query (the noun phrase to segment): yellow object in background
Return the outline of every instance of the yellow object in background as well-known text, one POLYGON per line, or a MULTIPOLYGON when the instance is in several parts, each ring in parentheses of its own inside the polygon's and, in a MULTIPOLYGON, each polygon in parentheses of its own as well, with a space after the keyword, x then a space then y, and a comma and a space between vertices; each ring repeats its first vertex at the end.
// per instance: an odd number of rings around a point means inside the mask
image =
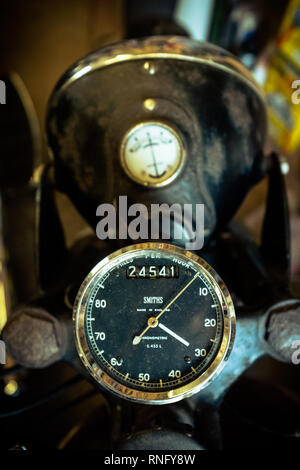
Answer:
MULTIPOLYGON (((7 282, 7 274, 4 259, 5 257, 3 240, 1 230, 1 225, 0 228, 0 334, 7 321, 8 313, 8 306, 9 302, 7 282)), ((0 200, 0 213, 1 211, 1 198, 0 200)))
POLYGON ((277 47, 280 52, 285 56, 287 60, 294 64, 296 67, 300 68, 300 0, 291 0, 287 8, 279 33, 279 37, 277 43, 277 47))
MULTIPOLYGON (((300 145, 300 103, 293 103, 292 99, 297 89, 292 87, 296 80, 300 79, 300 73, 287 61, 281 55, 277 54, 271 58, 270 64, 266 81, 264 87, 266 95, 269 123, 269 131, 270 135, 284 152, 293 153, 300 145)), ((300 97, 300 93, 297 95, 300 97)))
POLYGON ((269 128, 270 137, 274 140, 285 153, 294 153, 300 146, 300 92, 296 90, 300 88, 300 0, 292 0, 289 5, 286 12, 279 35, 276 49, 270 59, 266 80, 264 86, 268 106, 269 128))

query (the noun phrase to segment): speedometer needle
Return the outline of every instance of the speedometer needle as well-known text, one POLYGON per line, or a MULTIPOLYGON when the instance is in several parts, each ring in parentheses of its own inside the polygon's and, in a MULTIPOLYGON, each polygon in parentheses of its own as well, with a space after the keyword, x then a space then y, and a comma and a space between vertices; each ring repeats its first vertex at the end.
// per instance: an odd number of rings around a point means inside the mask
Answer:
POLYGON ((150 328, 154 328, 158 326, 158 320, 165 312, 183 293, 192 283, 198 277, 198 273, 195 274, 195 275, 185 286, 167 305, 156 317, 152 317, 148 319, 148 324, 147 326, 140 335, 134 337, 133 340, 132 344, 135 345, 139 344, 143 336, 149 329, 150 328))
POLYGON ((189 346, 190 343, 186 341, 186 340, 181 337, 164 325, 160 323, 158 325, 159 329, 160 328, 172 336, 186 346, 189 346))

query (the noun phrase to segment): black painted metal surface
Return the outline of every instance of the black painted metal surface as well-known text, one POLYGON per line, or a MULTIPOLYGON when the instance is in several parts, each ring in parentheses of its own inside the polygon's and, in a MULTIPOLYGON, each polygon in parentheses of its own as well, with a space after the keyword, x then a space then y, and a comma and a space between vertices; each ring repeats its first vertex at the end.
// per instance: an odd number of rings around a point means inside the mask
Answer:
POLYGON ((265 174, 265 162, 263 152, 266 128, 265 106, 262 96, 248 76, 246 70, 229 54, 219 48, 182 38, 170 37, 158 37, 122 43, 92 54, 73 66, 59 82, 49 102, 47 125, 49 143, 54 157, 57 186, 69 195, 83 215, 94 228, 96 224, 95 210, 101 202, 111 202, 120 195, 129 195, 129 202, 145 203, 148 207, 151 203, 205 203, 205 219, 206 239, 210 237, 217 227, 224 225, 232 216, 251 187, 265 174), (137 123, 150 120, 165 122, 177 129, 187 149, 187 162, 180 176, 171 185, 158 189, 147 189, 136 184, 125 175, 120 163, 120 144, 125 133, 137 123), (155 98, 156 105, 153 111, 148 110, 142 105, 147 98, 155 98), (156 73, 149 73, 143 66, 148 59, 156 73))

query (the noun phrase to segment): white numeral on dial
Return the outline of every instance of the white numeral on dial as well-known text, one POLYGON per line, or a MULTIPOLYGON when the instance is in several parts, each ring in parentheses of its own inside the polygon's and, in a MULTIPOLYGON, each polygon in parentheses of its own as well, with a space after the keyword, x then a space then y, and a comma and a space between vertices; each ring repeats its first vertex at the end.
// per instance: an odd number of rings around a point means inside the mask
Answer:
POLYGON ((205 319, 204 326, 207 327, 215 327, 216 325, 216 320, 214 319, 207 319, 209 318, 205 319))
POLYGON ((101 341, 105 340, 106 336, 104 332, 95 332, 95 339, 97 340, 101 340, 101 341))
POLYGON ((207 296, 208 292, 208 289, 205 287, 200 287, 199 290, 199 296, 207 296))
POLYGON ((121 366, 123 362, 123 360, 122 359, 118 361, 118 359, 113 357, 110 362, 111 362, 111 365, 116 366, 121 366))
POLYGON ((150 379, 150 375, 147 373, 139 373, 139 376, 138 377, 140 381, 144 381, 148 382, 150 379))
POLYGON ((180 378, 181 374, 181 371, 179 370, 171 370, 169 374, 167 374, 171 377, 173 377, 180 378))
POLYGON ((198 357, 205 357, 206 355, 206 349, 202 348, 202 349, 197 348, 196 350, 195 348, 195 356, 198 357))

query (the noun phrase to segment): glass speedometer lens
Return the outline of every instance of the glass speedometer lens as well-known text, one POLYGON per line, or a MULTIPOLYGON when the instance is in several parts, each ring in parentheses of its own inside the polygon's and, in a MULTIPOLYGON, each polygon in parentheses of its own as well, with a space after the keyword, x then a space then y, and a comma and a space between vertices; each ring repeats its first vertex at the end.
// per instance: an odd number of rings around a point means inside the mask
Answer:
POLYGON ((146 243, 123 249, 115 253, 98 264, 84 282, 77 297, 74 310, 77 348, 81 358, 93 377, 105 387, 129 399, 141 401, 145 403, 163 403, 177 400, 196 392, 205 386, 220 368, 230 349, 234 331, 234 311, 230 296, 222 281, 207 263, 194 255, 180 248, 160 243, 146 243))

